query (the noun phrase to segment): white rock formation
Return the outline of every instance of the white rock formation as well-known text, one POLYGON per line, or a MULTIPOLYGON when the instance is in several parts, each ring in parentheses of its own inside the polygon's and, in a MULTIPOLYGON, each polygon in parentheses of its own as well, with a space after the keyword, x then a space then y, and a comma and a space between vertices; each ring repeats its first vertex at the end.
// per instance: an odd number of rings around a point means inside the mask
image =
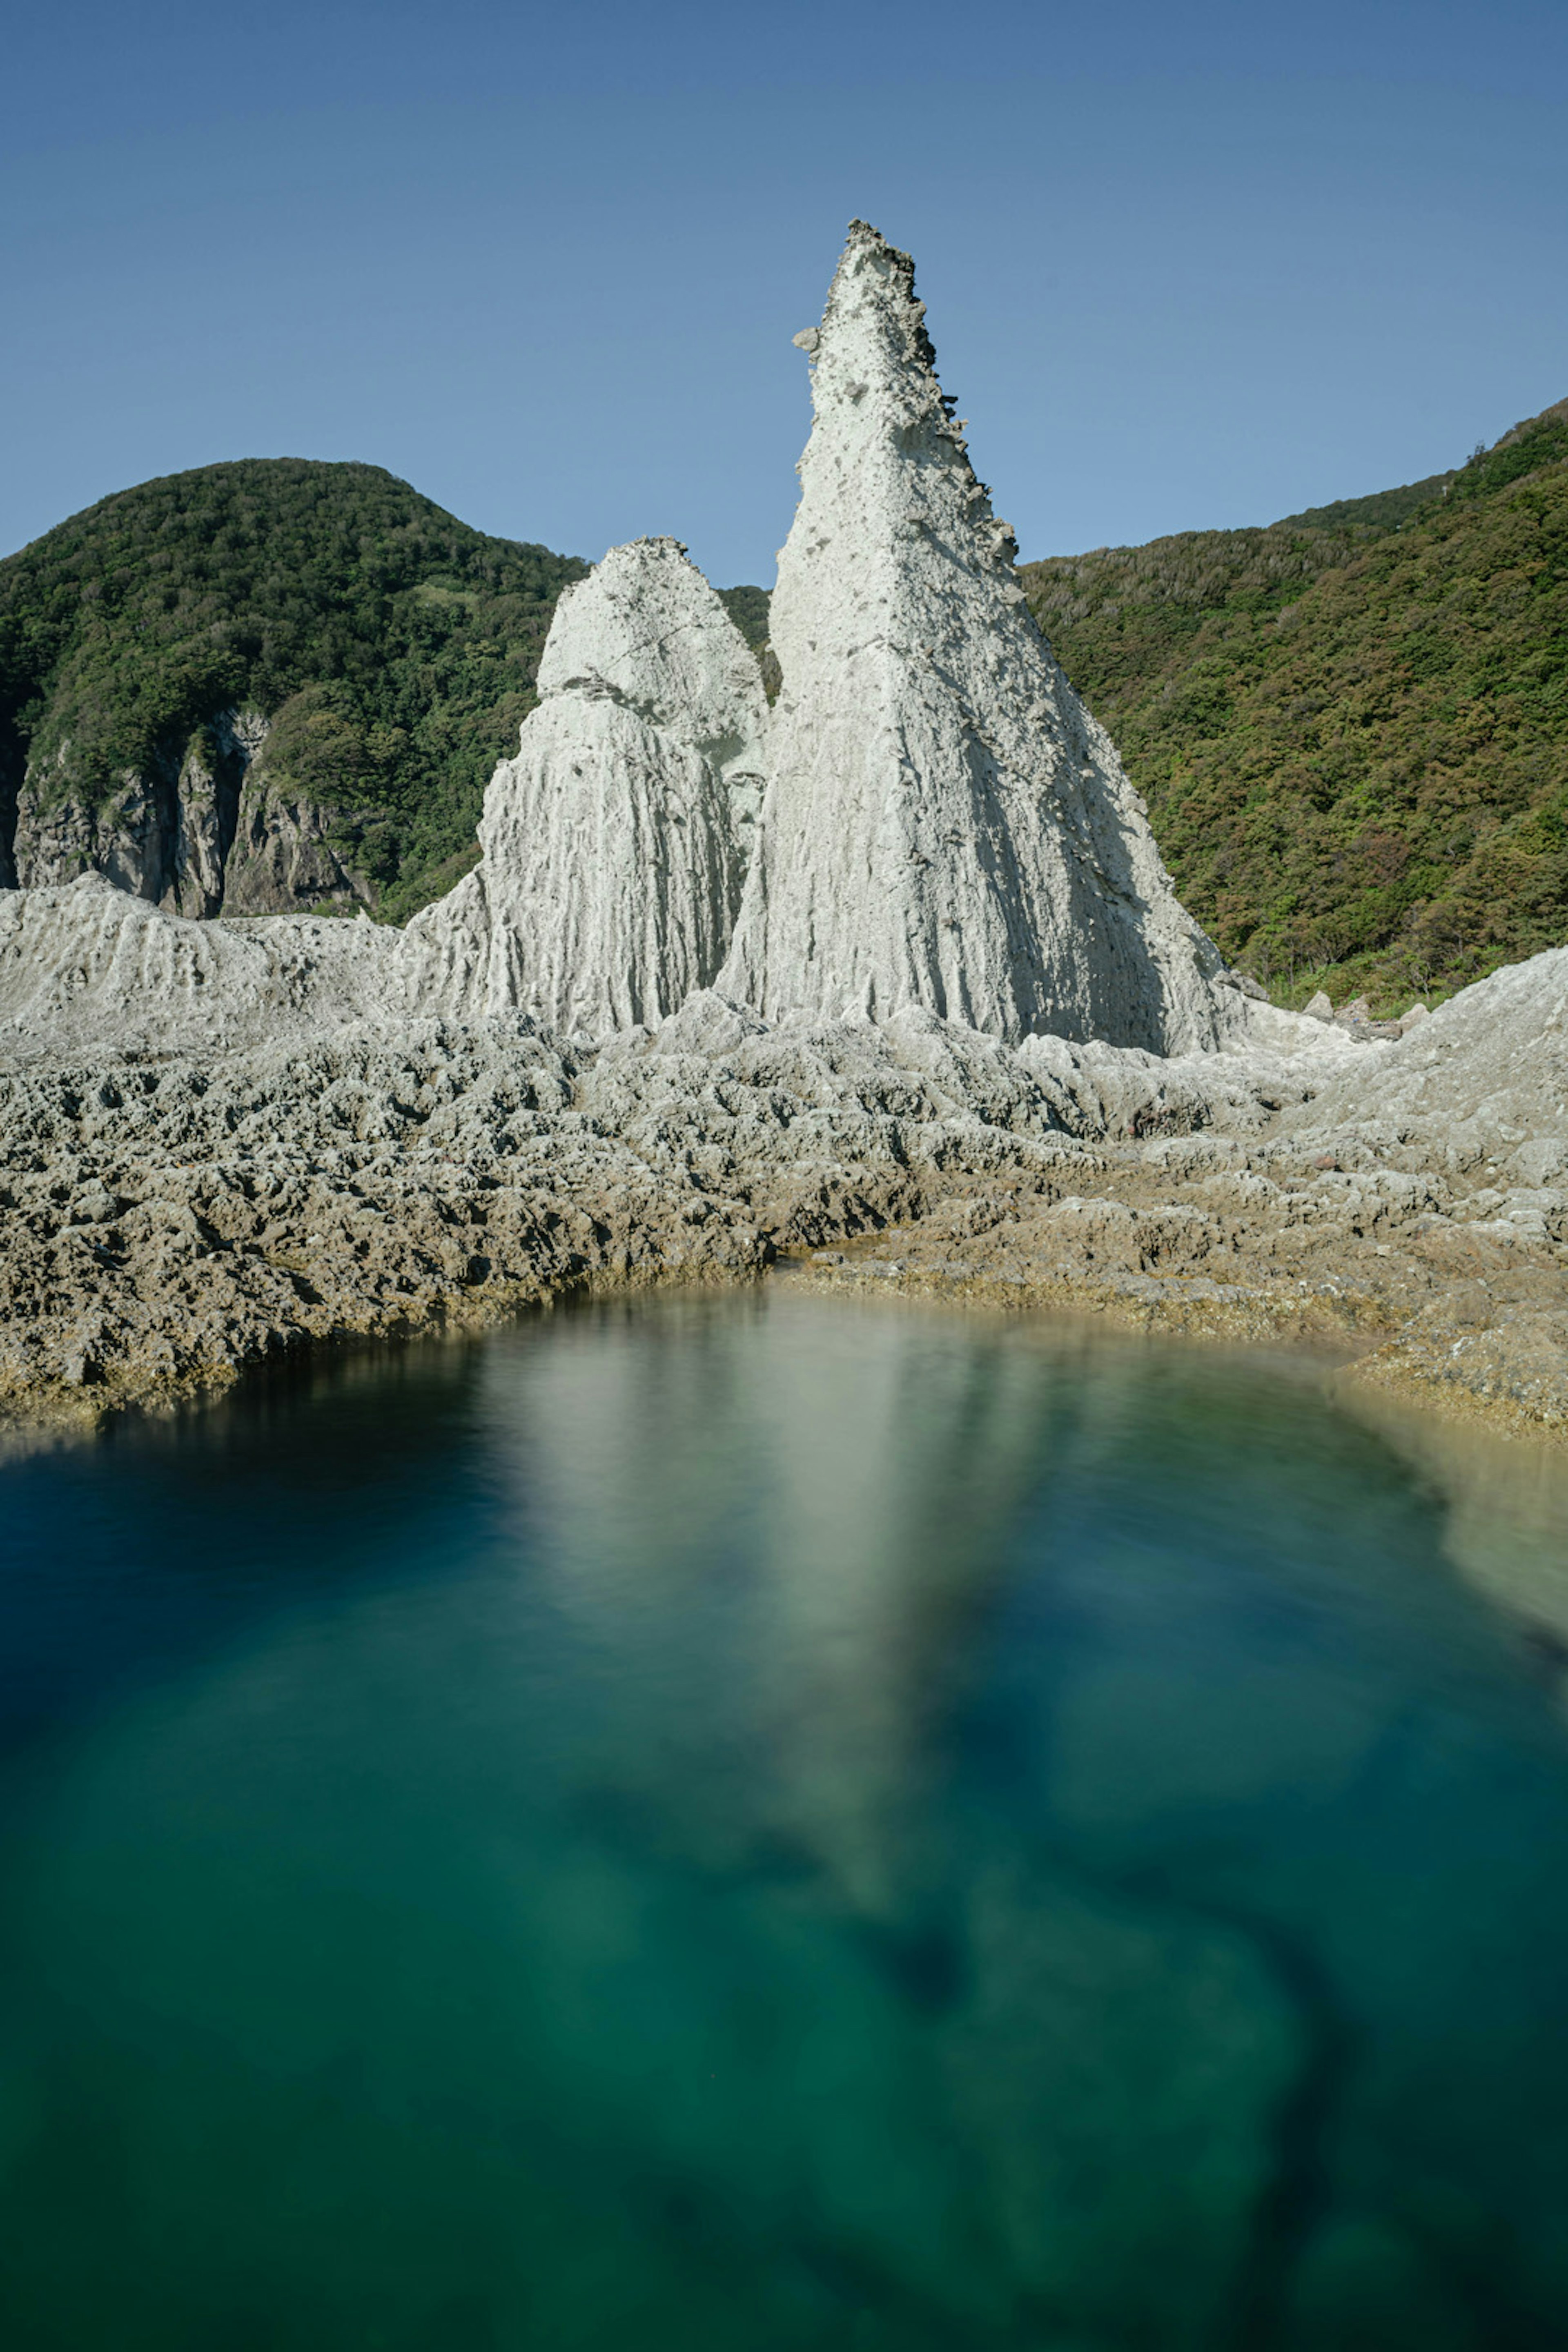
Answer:
POLYGON ((769 714, 757 664, 716 594, 675 540, 661 537, 611 550, 588 579, 563 592, 539 670, 540 705, 523 724, 518 754, 494 772, 479 829, 484 861, 454 893, 409 925, 410 991, 419 1008, 467 1016, 520 1008, 566 1035, 602 1036, 637 1023, 656 1024, 715 977, 732 933, 761 796, 761 741, 769 714))
POLYGON ((911 1003, 1008 1039, 1042 1032, 1170 1053, 1214 1046, 1246 1017, 1234 989, 1216 992, 1224 960, 1176 900, 1139 801, 1105 732, 1089 716, 1050 656, 1011 567, 1016 545, 974 474, 938 383, 910 259, 860 222, 853 224, 820 329, 796 338, 811 354, 816 422, 801 467, 802 497, 780 565, 770 627, 784 681, 770 742, 765 811, 733 949, 718 985, 773 1018, 858 1013, 879 1019, 911 1003))

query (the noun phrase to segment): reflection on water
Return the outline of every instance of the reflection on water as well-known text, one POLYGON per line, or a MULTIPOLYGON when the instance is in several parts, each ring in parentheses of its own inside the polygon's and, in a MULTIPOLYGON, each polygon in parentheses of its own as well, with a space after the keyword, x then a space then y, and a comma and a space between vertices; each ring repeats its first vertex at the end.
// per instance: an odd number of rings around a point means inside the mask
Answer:
POLYGON ((1568 1962, 1568 1754, 1550 1626, 1568 1507, 1522 1447, 1507 1471, 1445 1486, 1410 1442, 1336 1411, 1303 1370, 1040 1323, 1002 1323, 773 1294, 563 1313, 468 1349, 416 1351, 268 1387, 206 1418, 15 1464, 2 1474, 0 2276, 15 2343, 91 2352, 670 2347, 1166 2352, 1164 2347, 1537 2347, 1568 2341, 1568 2046, 1560 2014, 1568 1962))

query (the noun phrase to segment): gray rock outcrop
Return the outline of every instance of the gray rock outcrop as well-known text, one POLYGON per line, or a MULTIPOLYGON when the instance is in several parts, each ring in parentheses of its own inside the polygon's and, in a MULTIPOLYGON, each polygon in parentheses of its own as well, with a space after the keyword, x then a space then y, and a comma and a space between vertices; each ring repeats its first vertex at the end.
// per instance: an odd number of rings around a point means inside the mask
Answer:
POLYGON ((336 837, 355 831, 349 813, 305 793, 268 766, 269 721, 255 709, 224 709, 212 714, 184 748, 122 773, 106 796, 93 800, 68 782, 69 754, 29 770, 16 790, 12 867, 16 886, 47 889, 92 873, 169 912, 196 918, 283 913, 373 902, 374 887, 343 853, 336 837))
POLYGON ((758 665, 720 600, 675 540, 657 537, 611 550, 588 579, 562 592, 539 670, 540 705, 523 723, 518 753, 495 771, 479 828, 483 862, 455 891, 408 926, 409 995, 421 1009, 464 1016, 519 1009, 566 1035, 603 1036, 638 1023, 657 1024, 715 978, 733 931, 761 796, 761 751, 768 713, 758 665))
POLYGON ((216 710, 184 748, 153 760, 144 771, 125 771, 107 796, 91 801, 68 783, 68 751, 48 764, 29 769, 17 788, 13 851, 16 881, 22 887, 47 888, 96 872, 121 889, 173 912, 200 919, 216 915, 226 902, 226 874, 250 769, 266 739, 268 722, 253 710, 216 710))
POLYGON ((1424 1150, 1438 1165, 1465 1170, 1488 1162, 1501 1170, 1517 1159, 1526 1184, 1568 1171, 1568 950, 1565 946, 1501 969, 1410 1025, 1395 1045, 1365 1050, 1342 1060, 1313 1104, 1313 1123, 1323 1128, 1372 1126, 1404 1147, 1424 1150))
POLYGON ((802 493, 771 604, 772 644, 782 668, 758 849, 721 988, 774 1019, 856 1013, 879 1019, 910 1003, 1012 1040, 1037 1031, 1168 1052, 1215 1046, 1238 1017, 1238 997, 1215 990, 1224 960, 1177 902, 1138 799, 1108 738, 1085 709, 1048 652, 1013 571, 1011 531, 995 519, 938 382, 910 260, 863 223, 853 224, 820 329, 798 338, 811 356, 816 421, 801 467, 802 493))
POLYGON ((303 916, 198 921, 174 916, 90 871, 64 887, 0 893, 0 1059, 104 1049, 132 1053, 204 1052, 327 1034, 351 1024, 403 1018, 404 956, 402 934, 367 921, 303 916))

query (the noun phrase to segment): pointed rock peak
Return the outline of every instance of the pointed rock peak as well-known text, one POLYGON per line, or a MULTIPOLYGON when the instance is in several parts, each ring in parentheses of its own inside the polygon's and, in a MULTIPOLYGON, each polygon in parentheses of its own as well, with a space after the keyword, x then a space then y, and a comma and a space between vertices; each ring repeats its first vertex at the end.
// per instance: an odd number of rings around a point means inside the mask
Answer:
POLYGON ((634 706, 655 725, 677 728, 691 740, 714 742, 736 730, 754 734, 766 712, 756 661, 719 598, 681 542, 668 537, 649 537, 611 549, 586 578, 563 591, 538 670, 541 701, 569 692, 605 695, 634 706))
MULTIPOLYGON (((955 475, 954 491, 965 503, 967 521, 982 525, 987 552, 1016 553, 1007 525, 993 523, 986 488, 976 481, 967 453, 963 420, 954 420, 955 403, 942 392, 936 371, 936 352, 925 325, 926 304, 915 296, 914 261, 868 224, 854 220, 828 295, 821 327, 795 338, 813 362, 814 444, 848 435, 862 444, 881 438, 892 458, 930 467, 933 461, 955 475)), ((802 471, 816 453, 809 445, 802 471)))
POLYGON ((926 305, 914 295, 914 262, 869 225, 858 219, 850 222, 846 246, 830 289, 821 329, 802 341, 818 367, 853 366, 866 352, 868 339, 881 343, 883 370, 909 371, 913 387, 927 378, 935 392, 935 352, 924 325, 926 305))
POLYGON ((858 1012, 883 1020, 911 1005, 1011 1040, 1037 1031, 1167 1050, 1214 1042, 1223 1023, 1209 982, 1221 960, 1176 902, 1137 798, 1111 746, 1058 671, 1023 598, 1010 528, 995 519, 939 383, 910 257, 860 221, 852 224, 819 329, 801 339, 811 353, 814 425, 800 467, 801 494, 770 607, 770 635, 784 680, 769 736, 764 814, 732 950, 717 986, 772 1020, 858 1012))

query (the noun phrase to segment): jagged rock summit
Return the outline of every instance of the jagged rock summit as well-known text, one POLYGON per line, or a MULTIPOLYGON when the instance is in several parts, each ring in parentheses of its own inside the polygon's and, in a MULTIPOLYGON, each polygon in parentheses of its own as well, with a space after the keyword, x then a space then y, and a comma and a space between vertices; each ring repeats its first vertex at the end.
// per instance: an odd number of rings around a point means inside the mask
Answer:
POLYGON ((910 1003, 1010 1040, 1042 1032, 1172 1053, 1217 1045, 1241 1013, 1220 954, 1177 902, 1139 800, 1105 731, 1090 718, 1050 656, 1014 573, 1012 532, 994 515, 939 384, 910 259, 858 220, 852 224, 821 327, 796 338, 811 357, 815 424, 801 467, 802 498, 780 562, 770 626, 784 680, 771 736, 761 837, 721 990, 773 1018, 858 1013, 880 1019, 910 1003))
POLYGON ((856 222, 810 349, 816 415, 771 612, 783 692, 770 714, 758 667, 718 596, 672 538, 620 546, 559 599, 539 671, 540 702, 488 786, 475 872, 409 926, 397 950, 357 932, 327 947, 282 921, 272 939, 184 940, 94 895, 41 894, 29 917, 6 925, 7 989, 25 1027, 110 1025, 163 1038, 246 1039, 276 1013, 294 1030, 354 1017, 526 1015, 565 1038, 596 1040, 666 1020, 708 987, 771 1022, 885 1019, 912 1009, 1012 1042, 1042 1034, 1179 1055, 1258 1036, 1268 1008, 1247 1006, 1216 950, 1177 902, 1137 798, 1110 744, 1057 668, 1014 576, 1010 531, 995 520, 938 383, 909 257, 856 222))
POLYGON ((466 1017, 520 1009, 566 1035, 602 1036, 639 1023, 657 1024, 714 979, 732 934, 761 794, 761 742, 769 713, 756 662, 717 595, 677 541, 655 537, 612 549, 586 580, 562 592, 540 667, 540 705, 523 723, 518 753, 494 772, 479 829, 483 862, 455 891, 410 924, 408 988, 413 1007, 466 1017))

